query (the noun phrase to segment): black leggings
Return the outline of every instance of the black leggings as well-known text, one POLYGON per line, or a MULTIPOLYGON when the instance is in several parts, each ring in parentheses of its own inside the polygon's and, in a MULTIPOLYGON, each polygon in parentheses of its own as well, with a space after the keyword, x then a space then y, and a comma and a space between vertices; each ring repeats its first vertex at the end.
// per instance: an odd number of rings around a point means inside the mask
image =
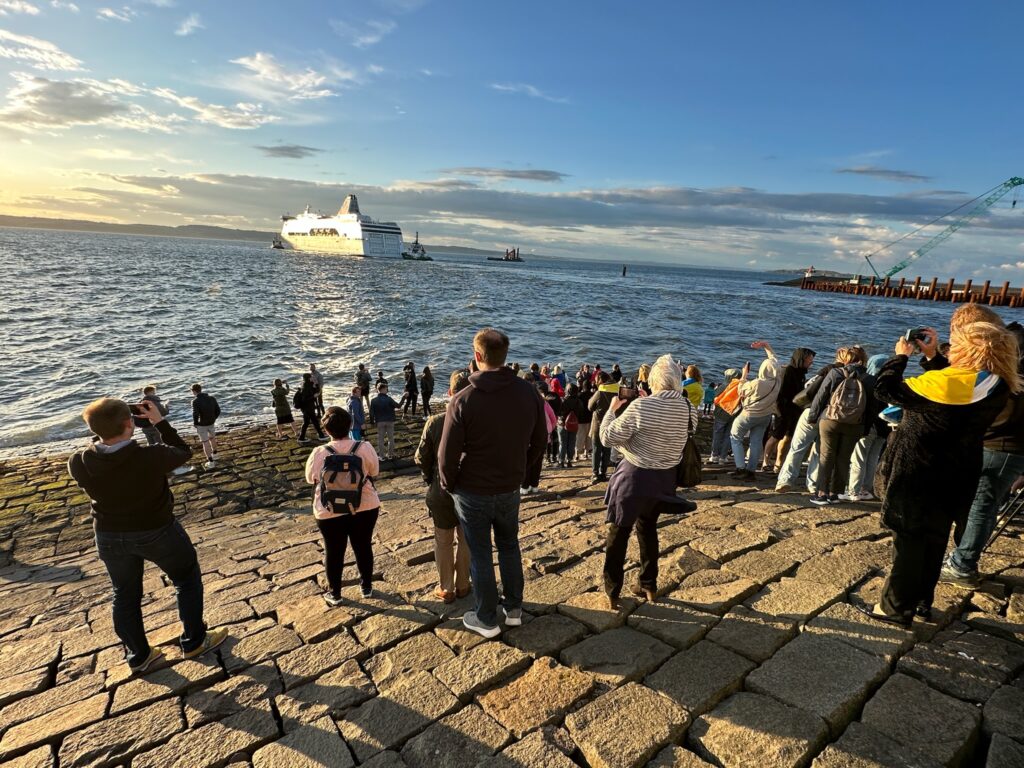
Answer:
POLYGON ((312 425, 316 430, 318 434, 322 439, 325 435, 320 425, 320 421, 314 412, 308 411, 303 411, 303 422, 300 434, 300 440, 306 440, 307 429, 312 425))
POLYGON ((333 597, 340 597, 347 544, 351 542, 352 548, 359 573, 361 586, 365 589, 371 588, 373 572, 373 554, 371 541, 379 513, 379 508, 339 517, 324 519, 317 519, 317 525, 322 536, 325 552, 324 561, 327 579, 333 597))

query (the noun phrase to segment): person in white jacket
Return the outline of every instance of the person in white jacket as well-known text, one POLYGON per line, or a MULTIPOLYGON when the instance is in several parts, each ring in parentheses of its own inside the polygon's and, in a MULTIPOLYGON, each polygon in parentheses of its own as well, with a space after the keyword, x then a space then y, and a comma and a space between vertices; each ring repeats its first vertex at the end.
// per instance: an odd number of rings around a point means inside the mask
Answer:
POLYGON ((739 389, 741 411, 732 424, 730 438, 736 469, 730 476, 743 480, 751 481, 756 479, 755 469, 759 464, 762 455, 764 434, 776 409, 781 380, 779 363, 769 343, 765 341, 756 341, 751 344, 751 349, 764 349, 768 358, 759 367, 757 378, 747 381, 750 371, 750 362, 743 367, 739 389), (748 451, 743 448, 745 439, 749 445, 748 451))

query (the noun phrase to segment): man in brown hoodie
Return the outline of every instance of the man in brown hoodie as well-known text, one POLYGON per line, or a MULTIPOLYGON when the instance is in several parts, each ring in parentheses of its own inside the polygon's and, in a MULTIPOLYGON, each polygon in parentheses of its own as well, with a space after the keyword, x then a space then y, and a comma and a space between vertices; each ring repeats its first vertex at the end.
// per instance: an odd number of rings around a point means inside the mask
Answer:
POLYGON ((441 485, 451 493, 471 554, 471 572, 477 607, 463 616, 463 625, 489 639, 500 634, 497 616, 498 594, 494 574, 491 541, 492 529, 502 583, 505 624, 516 627, 522 623, 523 572, 518 537, 519 490, 528 466, 543 455, 548 438, 542 401, 535 388, 505 366, 509 345, 509 338, 497 329, 485 328, 474 336, 474 357, 478 371, 469 376, 470 386, 458 393, 448 405, 439 451, 441 485))

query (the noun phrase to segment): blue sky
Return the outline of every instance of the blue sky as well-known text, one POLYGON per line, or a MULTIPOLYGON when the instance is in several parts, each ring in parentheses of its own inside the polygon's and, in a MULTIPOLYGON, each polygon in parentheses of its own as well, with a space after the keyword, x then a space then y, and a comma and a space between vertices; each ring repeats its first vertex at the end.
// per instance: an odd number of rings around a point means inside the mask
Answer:
MULTIPOLYGON (((275 230, 279 214, 305 205, 333 211, 348 191, 356 191, 366 212, 420 232, 426 242, 497 248, 513 245, 548 254, 766 268, 808 265, 859 270, 863 254, 1024 170, 1015 142, 1021 111, 1017 46, 1024 6, 1007 3, 676 3, 548 2, 492 3, 433 0, 368 0, 357 2, 249 2, 0 0, 0 213, 170 224, 199 223, 275 230)), ((1024 276, 1024 210, 1010 209, 1010 199, 929 255, 925 272, 1024 276)))

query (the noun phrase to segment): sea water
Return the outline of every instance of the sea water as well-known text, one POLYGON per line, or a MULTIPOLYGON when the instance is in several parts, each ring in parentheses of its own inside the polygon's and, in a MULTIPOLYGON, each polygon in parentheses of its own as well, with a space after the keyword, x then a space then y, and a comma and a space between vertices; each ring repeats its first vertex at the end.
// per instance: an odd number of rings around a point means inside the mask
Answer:
POLYGON ((519 264, 487 261, 485 255, 434 255, 434 262, 391 261, 280 251, 258 243, 0 228, 0 259, 5 277, 0 296, 0 450, 8 455, 57 440, 77 439, 87 434, 79 415, 84 404, 103 394, 138 400, 144 384, 156 384, 178 427, 190 425, 189 386, 198 381, 221 402, 223 425, 273 421, 270 388, 279 376, 296 388, 311 362, 325 374, 325 403, 345 404, 358 362, 385 374, 399 393, 403 364, 430 365, 437 383, 435 402, 444 391, 450 371, 469 364, 473 332, 491 324, 511 336, 510 362, 559 364, 573 372, 585 361, 608 369, 617 361, 627 373, 665 353, 702 368, 706 381, 720 381, 723 369, 750 361, 755 369, 764 354, 749 348, 751 340, 766 338, 784 360, 797 345, 817 350, 820 363, 832 358, 837 347, 860 342, 870 353, 891 353, 896 338, 911 326, 947 327, 952 305, 820 294, 764 284, 780 276, 748 271, 631 264, 624 278, 621 262, 532 257, 519 264))

